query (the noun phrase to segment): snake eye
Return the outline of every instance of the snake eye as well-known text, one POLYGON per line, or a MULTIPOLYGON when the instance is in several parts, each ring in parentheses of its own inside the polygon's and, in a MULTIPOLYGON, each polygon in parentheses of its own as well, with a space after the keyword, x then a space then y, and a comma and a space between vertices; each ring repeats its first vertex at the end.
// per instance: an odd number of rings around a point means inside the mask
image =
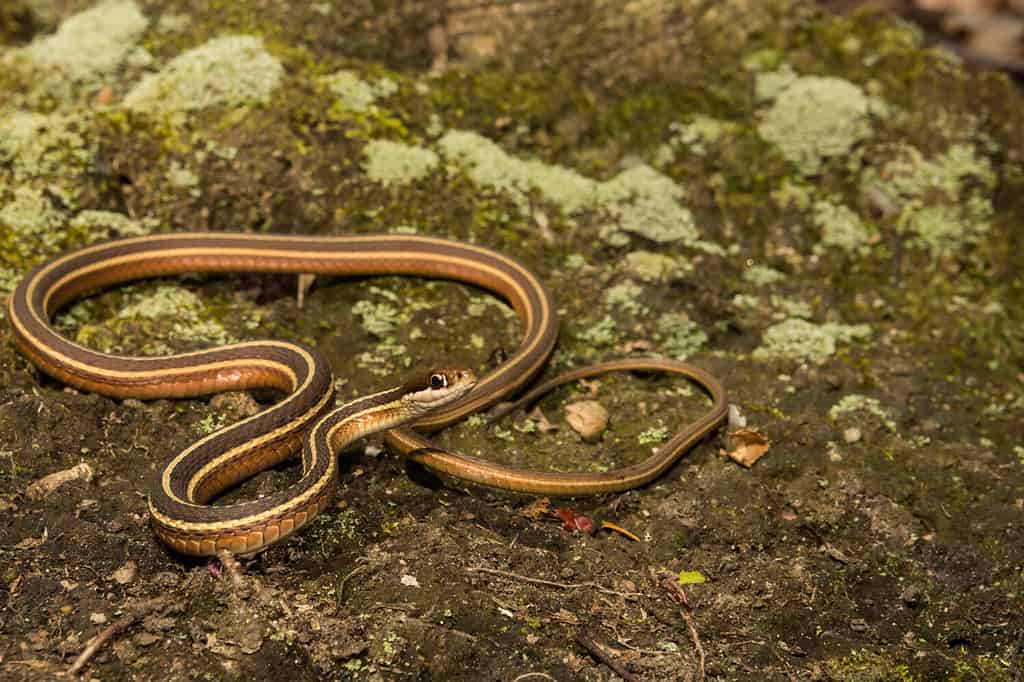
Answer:
POLYGON ((445 387, 447 384, 447 378, 442 374, 432 374, 429 379, 430 389, 439 389, 445 387))

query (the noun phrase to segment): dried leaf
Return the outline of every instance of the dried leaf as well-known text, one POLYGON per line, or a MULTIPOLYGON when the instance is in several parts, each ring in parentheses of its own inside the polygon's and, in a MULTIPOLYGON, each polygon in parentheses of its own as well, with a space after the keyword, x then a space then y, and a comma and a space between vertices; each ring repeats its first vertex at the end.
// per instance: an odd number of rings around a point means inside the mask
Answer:
POLYGON ((44 528, 43 533, 39 538, 31 538, 33 537, 26 538, 14 545, 14 549, 23 550, 34 549, 42 545, 48 538, 48 529, 44 528))
POLYGON ((641 541, 639 537, 633 533, 615 524, 605 521, 601 523, 601 529, 607 529, 620 534, 634 541, 639 542, 641 541))
POLYGON ((595 532, 596 526, 592 518, 582 514, 571 508, 559 508, 554 511, 563 522, 563 529, 570 531, 581 531, 591 535, 595 532))
POLYGON ((699 584, 705 583, 706 579, 704 575, 698 571, 682 571, 679 573, 678 580, 680 585, 699 584))
POLYGON ((539 407, 532 410, 528 415, 528 418, 535 423, 537 430, 543 433, 553 432, 558 430, 558 426, 553 424, 548 420, 539 407))
POLYGON ((525 507, 519 510, 519 515, 524 517, 533 521, 538 521, 551 513, 550 502, 549 498, 544 497, 535 500, 525 507))
POLYGON ((744 467, 749 468, 765 454, 770 448, 770 441, 761 433, 753 429, 741 429, 730 434, 731 438, 737 443, 735 449, 728 453, 729 457, 744 467))
POLYGON ((89 465, 83 462, 71 468, 50 474, 37 480, 26 487, 25 494, 29 499, 36 501, 41 500, 47 497, 58 488, 68 482, 76 480, 92 481, 93 471, 89 465))

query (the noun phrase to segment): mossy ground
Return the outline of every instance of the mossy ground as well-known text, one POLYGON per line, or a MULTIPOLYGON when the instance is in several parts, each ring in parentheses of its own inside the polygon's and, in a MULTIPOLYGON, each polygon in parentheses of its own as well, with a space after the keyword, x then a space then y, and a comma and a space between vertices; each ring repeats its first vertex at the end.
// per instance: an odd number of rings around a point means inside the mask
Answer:
MULTIPOLYGON (((66 667, 91 636, 140 600, 166 594, 171 602, 107 644, 87 668, 97 679, 514 679, 531 671, 559 679, 609 679, 573 638, 585 629, 645 679, 696 679, 696 658, 686 622, 655 576, 698 570, 708 581, 686 587, 711 679, 892 680, 1009 680, 1021 670, 1024 590, 1024 255, 1024 99, 1000 76, 966 74, 950 57, 922 48, 912 30, 875 16, 834 19, 801 2, 610 2, 576 0, 444 13, 439 2, 74 1, 5 3, 0 14, 0 130, 19 131, 0 143, 0 283, 6 289, 44 257, 109 236, 168 230, 235 230, 332 234, 410 229, 484 244, 522 259, 552 287, 562 320, 560 345, 548 374, 650 343, 668 355, 685 356, 719 374, 748 424, 772 439, 769 454, 747 471, 719 455, 731 442, 719 433, 644 490, 563 503, 638 534, 581 536, 524 514, 532 499, 440 480, 371 448, 346 455, 339 503, 300 533, 247 563, 245 587, 160 547, 147 526, 145 489, 161 462, 218 424, 237 417, 230 405, 203 401, 119 401, 76 392, 37 374, 0 332, 0 678, 47 679, 66 667), (96 6, 120 14, 124 44, 66 70, 26 48, 67 17, 96 6), (29 482, 84 461, 97 471, 92 483, 69 483, 41 502, 23 495, 29 482), (247 60, 201 68, 181 55, 242 33, 247 60), (127 109, 134 87, 178 58, 161 86, 179 94, 127 109), (842 93, 841 104, 809 112, 800 102, 842 93), (473 141, 486 172, 450 149, 473 141)), ((369 392, 432 357, 484 368, 517 342, 517 324, 477 290, 419 279, 321 280, 298 309, 293 277, 239 275, 141 283, 88 298, 59 317, 60 329, 83 344, 133 354, 186 350, 231 339, 270 337, 312 342, 331 358, 342 398, 369 392)), ((601 444, 583 445, 562 422, 561 406, 577 387, 540 403, 559 431, 547 434, 520 414, 492 427, 474 420, 445 432, 443 442, 467 452, 535 468, 600 471, 642 458, 665 432, 699 414, 705 402, 679 381, 618 376, 601 380, 596 397, 613 415, 601 444)), ((232 495, 257 495, 295 476, 295 467, 264 473, 232 495)), ((202 60, 232 59, 207 49, 202 60)))

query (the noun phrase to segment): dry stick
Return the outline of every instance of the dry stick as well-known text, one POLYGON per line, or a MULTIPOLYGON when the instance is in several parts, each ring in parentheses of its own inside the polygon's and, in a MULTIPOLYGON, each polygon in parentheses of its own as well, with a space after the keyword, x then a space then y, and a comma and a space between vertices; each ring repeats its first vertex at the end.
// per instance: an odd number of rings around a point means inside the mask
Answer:
POLYGON ((627 670, 614 658, 601 648, 601 646, 591 637, 581 631, 576 635, 575 640, 599 661, 605 664, 619 676, 628 682, 638 682, 638 678, 627 670))
POLYGON ((505 571, 480 567, 468 567, 464 570, 468 572, 476 572, 492 574, 511 578, 529 583, 564 589, 576 589, 586 587, 590 587, 606 594, 625 597, 638 597, 645 596, 644 593, 636 592, 621 592, 612 590, 593 582, 575 583, 560 583, 531 577, 505 571))
POLYGON ((1021 682, 1024 677, 1024 668, 1021 667, 1021 659, 1024 652, 1024 627, 1019 632, 1015 649, 1012 660, 1012 664, 1007 676, 1014 682, 1021 682))
POLYGON ((103 645, 121 631, 129 627, 139 619, 152 612, 163 608, 171 599, 167 596, 162 596, 133 604, 126 614, 90 639, 83 650, 66 672, 68 676, 73 676, 79 673, 88 662, 103 645))
POLYGON ((688 627, 692 641, 698 656, 698 681, 702 682, 705 678, 705 654, 693 618, 690 605, 685 593, 671 576, 663 576, 657 581, 668 593, 670 599, 681 607, 680 612, 688 627))

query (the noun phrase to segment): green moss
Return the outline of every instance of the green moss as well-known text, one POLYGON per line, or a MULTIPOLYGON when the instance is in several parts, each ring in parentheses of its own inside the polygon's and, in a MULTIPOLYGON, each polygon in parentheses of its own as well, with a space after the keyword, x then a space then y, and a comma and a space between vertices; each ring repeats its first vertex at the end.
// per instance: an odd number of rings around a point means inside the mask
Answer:
POLYGON ((854 652, 847 656, 826 661, 826 668, 832 677, 849 682, 914 682, 915 679, 906 665, 898 664, 880 655, 863 650, 854 652))
POLYGON ((837 248, 847 253, 862 255, 866 254, 870 247, 869 241, 872 235, 871 231, 854 211, 841 204, 837 204, 827 201, 817 201, 814 205, 814 223, 821 231, 821 238, 818 245, 819 250, 830 248, 837 248))
POLYGON ((758 75, 758 91, 774 99, 773 104, 764 114, 757 130, 764 139, 776 145, 784 157, 806 175, 816 175, 826 159, 846 156, 856 144, 869 137, 871 130, 869 120, 869 99, 861 88, 843 79, 831 77, 809 77, 794 78, 788 73, 758 75))
POLYGON ((97 82, 115 71, 135 48, 136 44, 148 26, 148 21, 133 0, 107 0, 90 9, 74 15, 64 21, 55 33, 38 39, 24 49, 24 54, 39 66, 55 68, 63 78, 78 82, 97 82))
POLYGON ((251 36, 230 36, 213 40, 176 57, 158 73, 146 77, 124 98, 124 106, 135 111, 154 112, 192 111, 220 105, 232 106, 267 103, 283 77, 284 70, 280 62, 266 51, 259 39, 251 36))
POLYGON ((753 357, 758 360, 785 359, 804 361, 820 364, 836 353, 837 343, 845 343, 870 336, 870 328, 866 325, 846 325, 831 323, 816 325, 803 319, 790 319, 768 328, 763 335, 762 345, 753 351, 753 357))
POLYGON ((364 147, 365 160, 363 170, 371 180, 386 185, 401 185, 423 178, 438 166, 439 156, 431 150, 420 147, 384 140, 373 140, 364 147))

